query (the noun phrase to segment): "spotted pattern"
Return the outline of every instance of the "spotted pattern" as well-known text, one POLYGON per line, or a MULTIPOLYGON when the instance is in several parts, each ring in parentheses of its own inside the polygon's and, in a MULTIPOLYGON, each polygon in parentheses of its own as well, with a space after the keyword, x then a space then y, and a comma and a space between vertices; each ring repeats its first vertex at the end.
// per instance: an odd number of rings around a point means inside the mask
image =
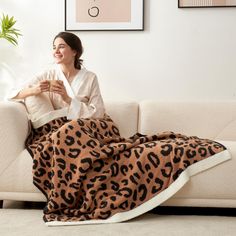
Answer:
POLYGON ((33 129, 26 141, 26 146, 33 159, 33 183, 45 194, 47 201, 44 211, 44 218, 45 222, 54 221, 81 221, 95 219, 106 219, 119 212, 129 211, 146 202, 170 186, 187 167, 225 149, 221 144, 213 141, 192 136, 187 136, 170 132, 147 136, 138 133, 127 139, 121 137, 118 128, 110 118, 102 119, 81 119, 69 121, 65 118, 61 118, 52 121, 37 129, 33 129))

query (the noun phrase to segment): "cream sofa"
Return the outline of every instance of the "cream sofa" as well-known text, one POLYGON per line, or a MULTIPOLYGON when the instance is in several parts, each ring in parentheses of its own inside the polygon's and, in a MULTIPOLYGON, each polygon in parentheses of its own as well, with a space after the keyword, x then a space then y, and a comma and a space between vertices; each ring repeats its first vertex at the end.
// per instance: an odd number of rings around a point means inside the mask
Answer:
MULTIPOLYGON (((139 103, 133 102, 114 102, 106 102, 107 112, 118 125, 122 136, 128 137, 137 132, 145 134, 151 134, 169 130, 189 135, 194 135, 219 141, 226 146, 232 155, 232 159, 204 172, 192 177, 190 181, 178 192, 167 201, 162 204, 168 206, 224 207, 236 208, 236 190, 235 186, 236 174, 235 168, 236 166, 236 102, 170 102, 144 101, 139 103)), ((24 148, 24 142, 27 136, 28 128, 28 122, 26 112, 24 107, 21 103, 5 102, 0 102, 0 200, 44 201, 45 197, 32 183, 32 176, 31 171, 32 161, 31 157, 24 148)))

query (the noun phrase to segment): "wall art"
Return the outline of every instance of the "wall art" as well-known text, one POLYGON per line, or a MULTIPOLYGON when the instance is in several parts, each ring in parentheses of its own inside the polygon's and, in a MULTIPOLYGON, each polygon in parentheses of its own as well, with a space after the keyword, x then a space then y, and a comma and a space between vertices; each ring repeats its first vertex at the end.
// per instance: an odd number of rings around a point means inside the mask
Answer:
POLYGON ((178 0, 178 7, 181 8, 192 8, 196 7, 200 8, 201 7, 235 7, 236 5, 236 0, 178 0))
POLYGON ((143 11, 144 6, 143 0, 65 0, 65 31, 98 30, 143 30, 143 11))

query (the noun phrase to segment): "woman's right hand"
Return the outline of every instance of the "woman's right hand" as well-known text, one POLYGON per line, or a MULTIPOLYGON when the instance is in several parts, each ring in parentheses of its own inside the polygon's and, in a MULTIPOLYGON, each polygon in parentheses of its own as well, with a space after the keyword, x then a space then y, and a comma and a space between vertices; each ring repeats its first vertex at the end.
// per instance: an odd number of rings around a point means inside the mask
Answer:
POLYGON ((32 87, 32 89, 33 91, 32 90, 33 95, 38 95, 42 93, 43 92, 48 92, 49 90, 50 85, 48 80, 41 80, 43 81, 39 81, 39 82, 36 86, 32 87))
POLYGON ((48 92, 50 87, 49 81, 47 80, 44 80, 40 81, 35 85, 34 86, 22 89, 16 96, 11 99, 24 99, 30 96, 35 96, 40 94, 44 92, 48 92))

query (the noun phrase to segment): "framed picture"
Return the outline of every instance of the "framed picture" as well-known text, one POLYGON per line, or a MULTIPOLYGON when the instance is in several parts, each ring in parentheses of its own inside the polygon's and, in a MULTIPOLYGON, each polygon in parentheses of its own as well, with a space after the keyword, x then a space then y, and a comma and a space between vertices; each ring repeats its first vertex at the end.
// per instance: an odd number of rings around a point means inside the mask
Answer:
POLYGON ((144 6, 143 0, 65 0, 65 31, 83 31, 106 30, 143 30, 144 28, 143 24, 144 6))
POLYGON ((191 8, 196 7, 200 8, 201 7, 236 7, 236 0, 178 0, 178 7, 181 8, 191 8))

